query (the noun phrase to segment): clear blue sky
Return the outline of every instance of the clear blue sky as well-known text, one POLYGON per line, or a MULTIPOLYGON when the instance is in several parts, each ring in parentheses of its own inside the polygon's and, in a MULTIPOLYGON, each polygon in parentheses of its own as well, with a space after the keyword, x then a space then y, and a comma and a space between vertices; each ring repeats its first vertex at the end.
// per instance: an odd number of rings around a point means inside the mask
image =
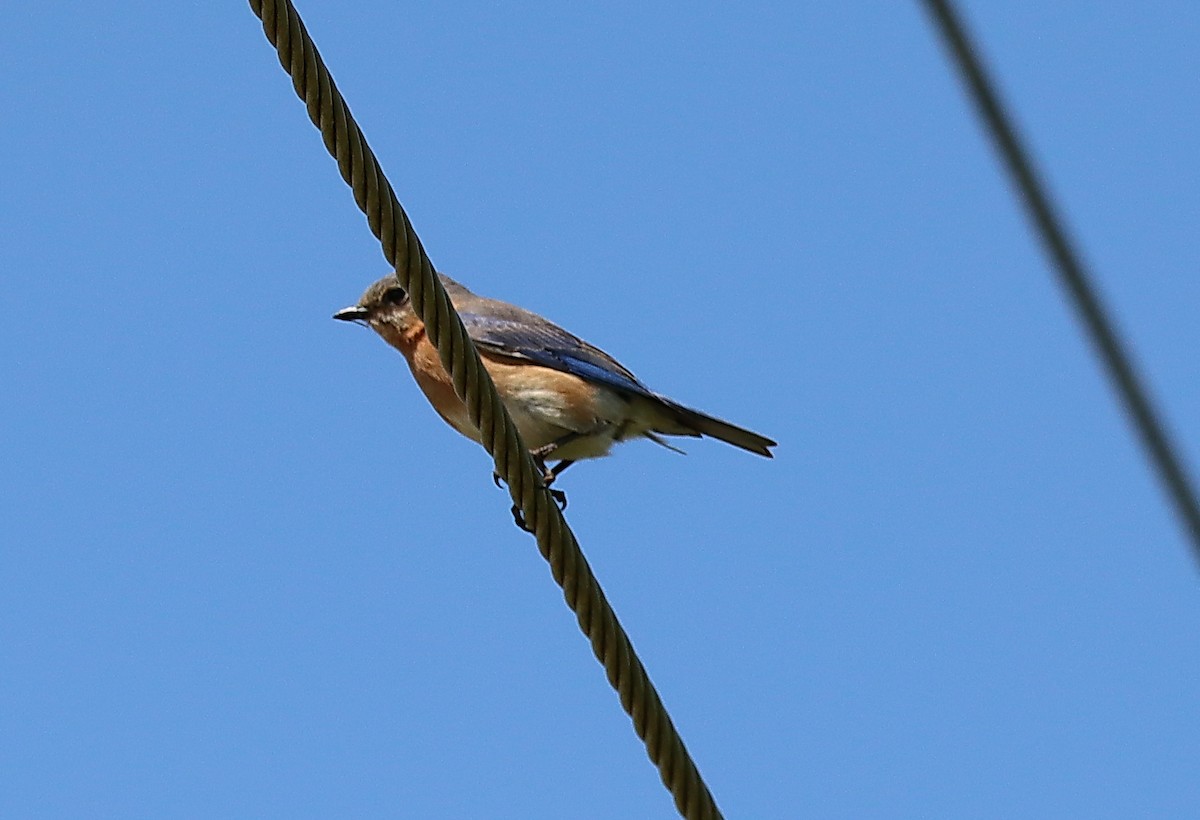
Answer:
MULTIPOLYGON (((724 811, 732 818, 1197 815, 1200 805, 1200 574, 916 4, 352 3, 306 0, 300 10, 437 265, 482 292, 531 307, 610 351, 658 390, 779 439, 774 462, 713 442, 688 442, 686 458, 642 442, 565 474, 569 519, 724 811)), ((329 320, 387 268, 246 3, 76 4, 68 15, 13 2, 0 9, 2 191, 0 259, 0 813, 6 817, 674 817, 671 802, 529 537, 514 528, 484 452, 443 425, 416 391, 400 357, 368 332, 329 320)), ((1180 1, 1140 5, 967 3, 966 11, 1191 464, 1200 462, 1200 5, 1180 1)))

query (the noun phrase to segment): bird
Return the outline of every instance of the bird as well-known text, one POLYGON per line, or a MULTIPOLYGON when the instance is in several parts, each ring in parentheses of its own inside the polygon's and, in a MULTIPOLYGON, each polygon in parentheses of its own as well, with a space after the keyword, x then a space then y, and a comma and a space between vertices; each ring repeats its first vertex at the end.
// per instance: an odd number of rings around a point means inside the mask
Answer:
MULTIPOLYGON (((663 436, 712 437, 768 459, 777 443, 770 438, 681 404, 649 388, 615 358, 541 316, 517 306, 476 294, 446 274, 438 275, 501 398, 549 488, 566 468, 579 461, 606 456, 615 443, 644 438, 681 453, 663 436)), ((454 387, 406 291, 392 274, 369 285, 356 304, 337 311, 332 318, 368 327, 403 355, 419 388, 441 418, 462 435, 479 443, 480 437, 454 387)), ((565 507, 565 494, 550 490, 560 505, 565 507)), ((521 527, 524 523, 514 506, 514 516, 521 527)))

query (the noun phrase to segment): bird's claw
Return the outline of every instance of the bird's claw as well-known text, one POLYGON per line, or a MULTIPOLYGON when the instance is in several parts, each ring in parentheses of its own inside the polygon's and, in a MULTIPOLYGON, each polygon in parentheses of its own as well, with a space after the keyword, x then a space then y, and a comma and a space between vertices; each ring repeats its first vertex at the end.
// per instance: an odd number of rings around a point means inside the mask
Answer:
POLYGON ((528 526, 528 524, 519 506, 514 504, 511 509, 515 525, 520 529, 527 532, 533 532, 532 528, 528 526))
MULTIPOLYGON (((557 473, 555 469, 548 468, 538 454, 534 453, 536 463, 541 472, 542 488, 546 489, 561 511, 565 510, 568 502, 566 493, 562 490, 550 489, 557 477, 557 473)), ((514 504, 511 509, 514 521, 517 527, 527 532, 533 532, 519 506, 514 504)), ((493 482, 498 488, 502 486, 503 478, 494 471, 493 476, 493 482)))
MULTIPOLYGON (((517 527, 527 532, 534 532, 533 528, 529 526, 528 522, 525 517, 519 506, 515 504, 511 507, 511 513, 517 527)), ((550 495, 561 511, 566 509, 567 503, 567 497, 565 491, 559 490, 547 489, 550 495)))

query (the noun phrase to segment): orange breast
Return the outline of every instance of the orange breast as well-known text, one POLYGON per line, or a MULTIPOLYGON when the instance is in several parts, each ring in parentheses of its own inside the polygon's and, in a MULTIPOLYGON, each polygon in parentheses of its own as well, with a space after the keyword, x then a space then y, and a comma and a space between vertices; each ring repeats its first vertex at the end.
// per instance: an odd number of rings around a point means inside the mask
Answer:
MULTIPOLYGON (((484 352, 482 359, 526 445, 533 448, 556 441, 569 433, 588 433, 606 424, 620 425, 629 409, 609 391, 603 391, 580 377, 536 364, 494 356, 484 352)), ((466 437, 479 442, 478 432, 471 423, 465 406, 457 397, 453 385, 422 325, 418 323, 414 327, 390 335, 389 341, 402 352, 408 362, 418 385, 434 408, 445 421, 466 437)))
POLYGON ((416 382, 432 406, 445 421, 466 437, 478 441, 478 432, 471 423, 465 406, 455 392, 451 378, 442 366, 436 350, 427 338, 424 326, 419 324, 396 339, 396 344, 408 362, 416 382))

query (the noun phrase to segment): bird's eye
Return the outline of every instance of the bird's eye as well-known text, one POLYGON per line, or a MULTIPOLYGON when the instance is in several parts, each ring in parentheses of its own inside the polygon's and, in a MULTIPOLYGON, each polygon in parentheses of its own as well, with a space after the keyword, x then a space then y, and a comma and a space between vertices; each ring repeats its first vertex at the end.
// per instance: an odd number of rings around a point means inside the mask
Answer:
POLYGON ((402 288, 394 287, 389 289, 382 295, 381 300, 384 304, 393 305, 399 305, 407 299, 407 294, 402 288))

